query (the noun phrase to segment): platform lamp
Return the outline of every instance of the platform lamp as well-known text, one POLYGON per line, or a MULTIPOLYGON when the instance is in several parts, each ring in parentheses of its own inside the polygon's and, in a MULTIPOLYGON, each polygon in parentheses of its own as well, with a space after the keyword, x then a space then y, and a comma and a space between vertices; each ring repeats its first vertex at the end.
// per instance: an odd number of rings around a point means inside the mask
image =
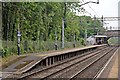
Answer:
POLYGON ((57 30, 55 28, 55 45, 54 43, 55 47, 55 50, 58 50, 57 38, 57 30))
POLYGON ((18 55, 20 55, 20 40, 21 34, 18 28, 17 33, 18 40, 17 43, 18 51, 18 55))

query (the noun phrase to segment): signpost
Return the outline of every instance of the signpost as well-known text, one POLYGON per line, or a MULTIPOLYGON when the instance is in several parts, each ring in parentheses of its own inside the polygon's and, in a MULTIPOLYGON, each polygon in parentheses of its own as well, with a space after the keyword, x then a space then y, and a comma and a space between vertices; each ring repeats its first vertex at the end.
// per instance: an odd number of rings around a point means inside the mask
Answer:
POLYGON ((17 32, 18 42, 17 40, 18 51, 18 55, 20 55, 20 38, 21 34, 19 30, 17 32))

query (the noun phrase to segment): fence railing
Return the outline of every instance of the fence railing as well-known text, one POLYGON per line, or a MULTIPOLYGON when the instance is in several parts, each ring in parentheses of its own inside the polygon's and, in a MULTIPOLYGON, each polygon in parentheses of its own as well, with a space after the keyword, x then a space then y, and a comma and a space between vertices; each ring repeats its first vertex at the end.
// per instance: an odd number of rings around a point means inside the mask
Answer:
MULTIPOLYGON (((38 52, 43 51, 56 50, 60 50, 61 48, 61 43, 62 42, 58 41, 56 43, 53 41, 33 41, 27 40, 25 41, 21 41, 20 46, 20 53, 22 54, 30 52, 38 52)), ((17 42, 15 41, 2 41, 2 52, 3 56, 15 54, 17 54, 17 42)), ((77 47, 78 47, 82 46, 80 41, 78 41, 78 43, 77 41, 75 45, 74 42, 65 42, 65 48, 72 48, 76 46, 77 47)))

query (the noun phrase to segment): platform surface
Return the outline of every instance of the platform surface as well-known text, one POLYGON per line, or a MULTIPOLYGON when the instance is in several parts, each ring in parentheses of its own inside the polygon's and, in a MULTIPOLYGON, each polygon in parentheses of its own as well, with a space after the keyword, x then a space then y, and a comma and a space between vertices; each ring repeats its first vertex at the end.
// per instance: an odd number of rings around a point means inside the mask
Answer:
POLYGON ((79 48, 75 48, 67 50, 59 51, 54 52, 49 54, 39 54, 36 56, 53 56, 63 54, 71 52, 76 52, 74 51, 82 50, 95 47, 103 46, 105 44, 101 45, 97 45, 87 46, 79 48))
MULTIPOLYGON (((118 76, 119 72, 118 73, 119 67, 118 69, 119 65, 118 67, 119 61, 119 59, 120 55, 119 57, 120 51, 119 53, 120 48, 116 50, 113 56, 110 61, 104 69, 100 76, 98 77, 101 78, 107 78, 113 80, 111 79, 115 80, 113 79, 117 80, 116 79, 118 80, 118 76)), ((119 77, 119 79, 120 79, 120 78, 119 77)))
POLYGON ((89 49, 87 48, 92 48, 102 46, 104 45, 95 45, 91 46, 87 46, 82 48, 75 48, 68 50, 59 51, 48 53, 41 54, 29 55, 26 57, 14 63, 6 68, 2 70, 3 75, 4 73, 9 74, 11 73, 20 74, 26 71, 30 68, 38 63, 45 58, 49 56, 53 56, 67 53, 76 51, 80 50, 89 49), (31 61, 30 63, 23 67, 18 69, 15 67, 25 64, 27 62, 28 62, 31 61))
POLYGON ((110 72, 108 76, 108 78, 118 78, 120 80, 120 46, 115 57, 115 60, 112 67, 110 72))
POLYGON ((108 76, 108 78, 118 78, 118 53, 115 57, 115 60, 112 67, 108 76))

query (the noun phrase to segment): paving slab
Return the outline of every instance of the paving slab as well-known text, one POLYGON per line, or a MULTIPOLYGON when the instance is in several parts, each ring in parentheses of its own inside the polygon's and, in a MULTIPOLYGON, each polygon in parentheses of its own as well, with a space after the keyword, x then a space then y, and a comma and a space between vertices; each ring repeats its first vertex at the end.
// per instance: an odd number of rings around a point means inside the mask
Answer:
MULTIPOLYGON (((21 67, 20 69, 16 67, 18 66, 19 68, 20 65, 24 65, 25 63, 29 61, 32 61, 28 63, 27 66, 27 67, 31 65, 29 64, 34 64, 35 63, 39 60, 43 58, 44 57, 31 56, 26 56, 28 57, 21 59, 23 60, 20 60, 13 64, 2 70, 4 72, 19 72, 24 69, 21 67)), ((24 66, 22 67, 26 68, 24 66)))
POLYGON ((115 58, 116 58, 114 62, 112 67, 108 76, 108 78, 118 78, 118 53, 115 58))

